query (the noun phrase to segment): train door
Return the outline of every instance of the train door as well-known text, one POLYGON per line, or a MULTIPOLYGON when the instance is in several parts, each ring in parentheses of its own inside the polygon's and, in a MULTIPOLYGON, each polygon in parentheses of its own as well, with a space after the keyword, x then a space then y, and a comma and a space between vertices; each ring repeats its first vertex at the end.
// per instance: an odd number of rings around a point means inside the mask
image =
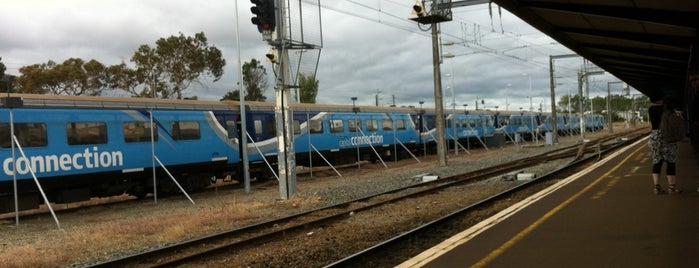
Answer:
POLYGON ((242 158, 241 153, 241 149, 242 151, 240 140, 242 136, 240 124, 240 114, 232 112, 216 112, 215 115, 220 124, 225 127, 227 135, 227 143, 229 144, 229 148, 226 151, 226 155, 228 159, 229 164, 235 164, 239 162, 242 158))

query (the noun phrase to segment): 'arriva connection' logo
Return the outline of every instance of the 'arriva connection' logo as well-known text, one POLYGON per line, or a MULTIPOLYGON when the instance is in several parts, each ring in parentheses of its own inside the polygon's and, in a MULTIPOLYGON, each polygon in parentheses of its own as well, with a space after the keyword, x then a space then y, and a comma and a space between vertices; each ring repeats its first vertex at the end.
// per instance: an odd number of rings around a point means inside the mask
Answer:
MULTIPOLYGON (((86 147, 83 152, 71 154, 51 155, 20 157, 16 158, 17 163, 16 168, 19 175, 30 174, 30 167, 36 174, 60 171, 65 171, 102 168, 123 166, 123 156, 122 151, 100 152, 96 146, 91 149, 86 147)), ((10 157, 4 159, 2 163, 4 174, 11 176, 14 174, 13 159, 10 157)))
POLYGON ((346 147, 362 145, 383 144, 383 137, 382 135, 370 134, 371 135, 363 136, 358 136, 352 137, 348 140, 344 140, 340 141, 340 146, 342 147, 346 147))

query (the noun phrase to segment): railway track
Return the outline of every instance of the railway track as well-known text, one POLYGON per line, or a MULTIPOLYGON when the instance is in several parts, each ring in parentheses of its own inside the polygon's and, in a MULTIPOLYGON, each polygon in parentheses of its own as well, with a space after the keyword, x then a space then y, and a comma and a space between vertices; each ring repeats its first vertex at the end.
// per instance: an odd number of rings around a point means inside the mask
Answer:
MULTIPOLYGON (((307 234, 309 226, 326 226, 338 223, 349 218, 354 214, 360 213, 406 200, 422 197, 440 192, 446 189, 483 180, 544 162, 565 158, 570 158, 573 163, 585 162, 581 156, 589 155, 587 159, 599 158, 606 151, 625 143, 618 136, 614 135, 578 146, 563 148, 539 155, 535 157, 515 161, 460 175, 422 183, 381 193, 371 195, 327 207, 224 232, 172 245, 149 251, 96 264, 95 267, 163 267, 206 262, 215 256, 226 255, 246 249, 252 248, 297 234, 307 234)), ((522 185, 496 195, 503 197, 521 189, 522 185)), ((495 202, 499 197, 492 197, 477 203, 495 202)), ((338 267, 345 266, 345 261, 333 264, 338 267)), ((636 138, 642 135, 636 132, 636 138)), ((353 262, 352 257, 346 261, 353 262)), ((363 259, 360 254, 357 259, 363 259)), ((370 250, 365 254, 371 254, 370 250)))

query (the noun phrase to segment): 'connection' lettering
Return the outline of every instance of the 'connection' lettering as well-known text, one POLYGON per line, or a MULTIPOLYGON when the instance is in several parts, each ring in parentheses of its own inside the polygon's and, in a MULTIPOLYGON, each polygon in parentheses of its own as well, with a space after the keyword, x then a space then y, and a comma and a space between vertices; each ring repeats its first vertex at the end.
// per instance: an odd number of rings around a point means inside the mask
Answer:
POLYGON ((351 137, 348 142, 347 140, 341 141, 340 142, 340 147, 348 147, 353 146, 364 145, 383 144, 383 136, 381 135, 371 134, 367 136, 359 136, 351 137))
MULTIPOLYGON (((29 159, 22 157, 16 158, 16 165, 17 173, 22 175, 29 174, 32 169, 36 174, 60 171, 66 171, 88 169, 92 169, 123 166, 123 155, 121 151, 99 152, 96 146, 91 149, 86 147, 82 153, 54 155, 34 156, 30 156, 29 159)), ((10 176, 14 175, 13 158, 6 158, 2 164, 4 173, 10 176)))

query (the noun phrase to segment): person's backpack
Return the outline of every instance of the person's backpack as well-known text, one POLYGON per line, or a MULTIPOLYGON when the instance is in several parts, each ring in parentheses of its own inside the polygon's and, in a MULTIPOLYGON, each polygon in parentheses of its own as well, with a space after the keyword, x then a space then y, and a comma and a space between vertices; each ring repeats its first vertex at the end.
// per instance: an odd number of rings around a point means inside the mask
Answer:
POLYGON ((675 143, 680 141, 684 139, 685 135, 685 128, 683 119, 680 113, 676 113, 675 111, 671 110, 665 110, 662 115, 660 127, 661 134, 665 143, 675 143))

